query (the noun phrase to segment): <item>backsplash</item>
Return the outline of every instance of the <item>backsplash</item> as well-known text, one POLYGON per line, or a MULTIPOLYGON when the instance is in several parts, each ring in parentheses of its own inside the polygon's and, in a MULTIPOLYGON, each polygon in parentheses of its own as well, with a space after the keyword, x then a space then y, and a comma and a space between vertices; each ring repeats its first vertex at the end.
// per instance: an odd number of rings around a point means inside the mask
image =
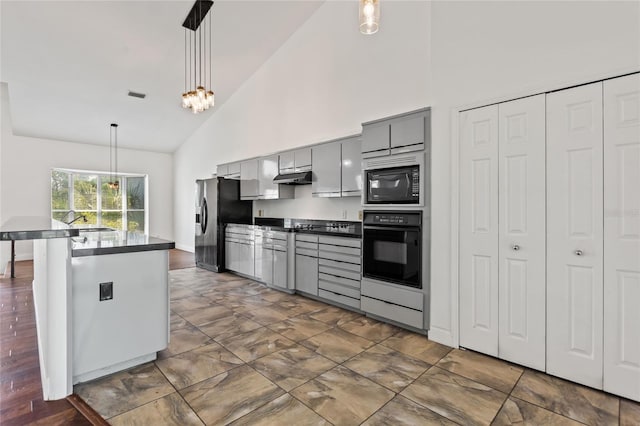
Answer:
POLYGON ((359 215, 359 211, 362 210, 360 197, 328 198, 317 198, 312 196, 311 185, 301 185, 295 187, 295 198, 283 200, 258 200, 254 201, 253 210, 255 216, 260 216, 260 210, 263 217, 276 217, 310 219, 342 220, 355 221, 360 221, 359 215))

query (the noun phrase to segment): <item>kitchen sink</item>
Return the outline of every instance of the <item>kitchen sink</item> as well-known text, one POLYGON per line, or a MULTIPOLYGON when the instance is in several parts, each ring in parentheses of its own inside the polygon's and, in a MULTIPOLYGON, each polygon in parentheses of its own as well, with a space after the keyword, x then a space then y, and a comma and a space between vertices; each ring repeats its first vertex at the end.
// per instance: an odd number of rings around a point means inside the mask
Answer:
POLYGON ((106 227, 78 227, 73 229, 79 229, 79 232, 104 232, 115 231, 114 229, 106 227))

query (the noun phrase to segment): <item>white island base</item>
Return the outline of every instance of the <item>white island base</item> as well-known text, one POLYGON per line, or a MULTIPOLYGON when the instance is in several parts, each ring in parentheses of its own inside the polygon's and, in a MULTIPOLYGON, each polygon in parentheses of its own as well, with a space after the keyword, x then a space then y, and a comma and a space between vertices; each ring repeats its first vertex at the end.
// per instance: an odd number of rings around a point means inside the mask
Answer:
POLYGON ((72 257, 73 384, 87 381, 153 360, 157 352, 167 347, 169 338, 168 250, 146 251, 76 257, 72 257), (102 300, 106 296, 100 292, 100 283, 112 283, 112 299, 102 300))

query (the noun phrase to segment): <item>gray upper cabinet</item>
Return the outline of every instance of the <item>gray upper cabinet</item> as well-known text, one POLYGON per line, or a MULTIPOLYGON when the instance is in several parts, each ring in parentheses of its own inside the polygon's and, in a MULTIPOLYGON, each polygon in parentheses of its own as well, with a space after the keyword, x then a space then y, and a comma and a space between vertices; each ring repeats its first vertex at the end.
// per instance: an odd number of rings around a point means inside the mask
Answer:
POLYGON ((280 173, 293 173, 295 166, 294 151, 289 151, 280 153, 279 158, 279 169, 280 173))
POLYGON ((242 200, 250 200, 257 199, 259 195, 258 188, 258 159, 252 159, 240 163, 240 194, 242 200))
POLYGON ((240 162, 235 162, 237 163, 229 163, 228 166, 228 173, 227 177, 230 179, 240 179, 241 169, 240 165, 241 166, 240 162))
POLYGON ((294 198, 294 190, 293 186, 285 185, 280 185, 273 182, 274 177, 279 173, 279 156, 277 154, 266 157, 263 157, 258 160, 258 199, 271 199, 294 198))
POLYGON ((376 156, 413 151, 422 150, 428 142, 425 137, 430 134, 429 130, 430 126, 430 107, 425 109, 370 122, 363 124, 362 147, 362 153, 365 158, 376 156))
POLYGON ((312 170, 313 174, 312 187, 312 196, 317 197, 341 197, 341 150, 342 142, 339 140, 332 142, 315 146, 312 149, 312 170))
POLYGON ((391 129, 391 136, 390 140, 391 144, 391 148, 395 148, 420 144, 424 144, 425 140, 425 114, 417 114, 404 117, 391 121, 390 125, 391 129))
POLYGON ((294 169, 295 172, 299 172, 308 171, 312 169, 312 148, 302 148, 294 151, 295 164, 294 169))
POLYGON ((280 162, 279 171, 284 174, 289 173, 308 171, 311 170, 312 161, 311 160, 311 148, 303 148, 280 153, 280 162))
POLYGON ((222 164, 217 166, 217 177, 223 177, 227 179, 240 179, 240 162, 230 163, 222 164))
POLYGON ((341 186, 341 196, 360 196, 362 189, 362 169, 361 165, 362 155, 361 156, 362 145, 361 136, 356 136, 342 141, 341 147, 342 151, 341 186))
POLYGON ((226 177, 228 174, 228 164, 217 165, 217 177, 226 177))
POLYGON ((362 145, 362 152, 369 152, 387 150, 390 148, 390 134, 389 125, 386 121, 381 123, 374 123, 369 125, 363 124, 362 145))
POLYGON ((273 178, 278 174, 279 168, 278 155, 272 155, 267 157, 263 157, 259 159, 259 165, 258 169, 259 173, 258 194, 261 199, 278 199, 278 184, 273 183, 273 178))

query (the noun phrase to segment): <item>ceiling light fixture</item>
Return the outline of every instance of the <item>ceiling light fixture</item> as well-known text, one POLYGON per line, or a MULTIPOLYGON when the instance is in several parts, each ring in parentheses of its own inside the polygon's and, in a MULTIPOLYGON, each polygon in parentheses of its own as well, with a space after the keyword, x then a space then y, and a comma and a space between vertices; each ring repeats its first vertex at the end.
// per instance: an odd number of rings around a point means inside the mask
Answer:
POLYGON ((182 96, 182 107, 191 109, 194 115, 214 106, 214 93, 211 89, 212 78, 211 55, 211 14, 208 23, 204 20, 213 4, 212 0, 196 0, 193 6, 182 25, 185 29, 185 90, 182 96), (208 71, 207 68, 207 48, 208 46, 208 71), (207 74, 209 78, 207 85, 207 74), (207 46, 207 36, 209 41, 207 46))
POLYGON ((379 0, 359 0, 359 14, 360 32, 367 35, 376 33, 379 29, 380 7, 379 0))
POLYGON ((118 170, 117 145, 118 147, 117 136, 117 130, 118 124, 114 123, 110 123, 110 146, 109 144, 110 151, 110 178, 107 184, 109 188, 116 191, 119 189, 118 170), (115 157, 115 174, 113 166, 114 162, 113 160, 115 157))

